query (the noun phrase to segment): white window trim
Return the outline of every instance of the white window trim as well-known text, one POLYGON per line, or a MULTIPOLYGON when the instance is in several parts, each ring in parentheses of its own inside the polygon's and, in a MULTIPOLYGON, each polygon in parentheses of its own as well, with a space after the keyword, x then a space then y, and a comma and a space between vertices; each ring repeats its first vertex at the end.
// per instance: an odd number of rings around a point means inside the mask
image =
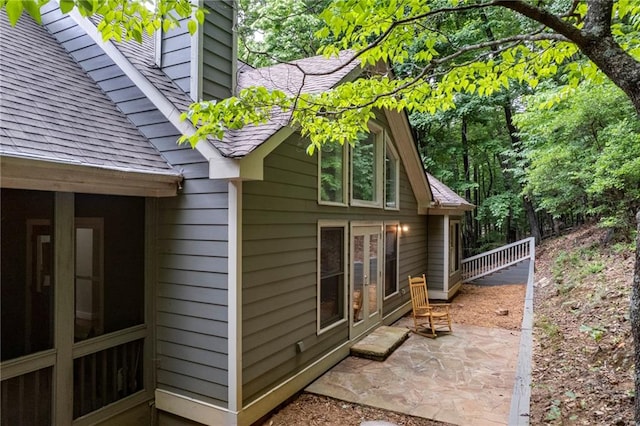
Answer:
POLYGON ((385 132, 385 146, 383 160, 384 179, 383 190, 383 205, 386 210, 400 211, 400 205, 399 184, 400 174, 399 169, 400 165, 399 156, 397 151, 389 134, 385 132), (394 158, 395 166, 395 206, 391 207, 387 206, 386 199, 386 185, 388 177, 387 172, 386 163, 387 149, 391 150, 391 154, 394 158))
POLYGON ((358 200, 353 197, 353 160, 354 146, 350 148, 349 174, 350 202, 351 205, 357 207, 380 208, 384 208, 384 161, 385 151, 384 147, 385 131, 381 126, 371 121, 368 125, 370 133, 374 134, 374 140, 376 149, 375 166, 375 187, 376 185, 375 201, 358 200), (382 169, 382 173, 378 172, 382 169))
POLYGON ((448 243, 449 263, 449 275, 450 277, 460 272, 461 268, 462 253, 461 230, 461 220, 449 220, 449 226, 448 231, 449 239, 448 243), (457 265, 454 265, 455 259, 455 254, 452 250, 452 245, 453 241, 451 240, 452 228, 455 229, 456 223, 458 226, 458 232, 455 236, 458 248, 458 257, 459 261, 457 265))
POLYGON ((383 254, 384 258, 383 269, 383 278, 387 277, 386 276, 386 226, 397 226, 396 249, 396 286, 395 291, 388 295, 384 295, 385 289, 383 285, 383 300, 385 301, 392 298, 397 296, 400 292, 399 270, 400 262, 400 242, 401 232, 400 225, 399 221, 385 221, 383 225, 384 241, 384 250, 383 254))
POLYGON ((320 335, 346 323, 348 319, 348 286, 349 286, 347 241, 349 240, 349 226, 347 221, 328 221, 318 221, 317 230, 317 295, 316 310, 317 316, 316 320, 317 326, 317 335, 320 335), (343 294, 343 314, 342 318, 323 328, 321 326, 321 260, 320 256, 321 252, 321 232, 322 228, 333 228, 343 228, 343 267, 344 271, 343 294))
POLYGON ((318 159, 317 194, 318 204, 323 205, 338 206, 345 207, 348 205, 347 190, 350 184, 349 180, 350 174, 348 174, 348 169, 350 168, 350 164, 348 160, 348 151, 345 145, 342 145, 342 198, 343 202, 330 201, 326 200, 322 200, 321 196, 322 194, 322 149, 318 149, 318 159))

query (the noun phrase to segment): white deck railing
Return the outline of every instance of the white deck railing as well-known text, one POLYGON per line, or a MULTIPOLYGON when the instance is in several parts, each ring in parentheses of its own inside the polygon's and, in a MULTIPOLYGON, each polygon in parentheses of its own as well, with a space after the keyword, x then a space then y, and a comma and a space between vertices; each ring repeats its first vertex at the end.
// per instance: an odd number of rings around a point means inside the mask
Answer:
POLYGON ((464 281, 470 281, 492 273, 526 259, 535 259, 535 239, 530 237, 493 250, 470 257, 462 260, 462 277, 464 281))

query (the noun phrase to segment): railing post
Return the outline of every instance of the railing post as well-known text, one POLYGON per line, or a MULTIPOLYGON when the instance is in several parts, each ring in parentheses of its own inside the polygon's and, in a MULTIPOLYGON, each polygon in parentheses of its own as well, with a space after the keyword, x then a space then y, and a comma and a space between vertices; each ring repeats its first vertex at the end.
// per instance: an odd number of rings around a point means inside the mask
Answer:
POLYGON ((531 261, 535 261, 535 238, 531 237, 529 243, 529 256, 531 260, 531 261))

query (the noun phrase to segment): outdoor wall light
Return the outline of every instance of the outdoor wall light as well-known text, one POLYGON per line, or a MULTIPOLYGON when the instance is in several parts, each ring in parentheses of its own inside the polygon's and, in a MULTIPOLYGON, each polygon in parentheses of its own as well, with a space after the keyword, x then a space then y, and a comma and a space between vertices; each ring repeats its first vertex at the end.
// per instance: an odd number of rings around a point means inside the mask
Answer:
POLYGON ((402 225, 401 227, 401 231, 404 233, 408 232, 409 230, 409 226, 407 225, 402 225))

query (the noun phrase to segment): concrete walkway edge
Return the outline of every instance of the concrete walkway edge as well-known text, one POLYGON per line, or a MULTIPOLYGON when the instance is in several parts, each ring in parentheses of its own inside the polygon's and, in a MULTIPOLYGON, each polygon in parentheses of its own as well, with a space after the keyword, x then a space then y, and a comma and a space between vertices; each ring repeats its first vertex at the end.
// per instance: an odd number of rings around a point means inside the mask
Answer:
POLYGON ((511 426, 528 426, 530 417, 531 377, 531 373, 533 337, 533 308, 534 286, 535 255, 533 256, 529 265, 529 273, 524 304, 524 308, 517 365, 516 374, 512 397, 508 424, 511 426))

